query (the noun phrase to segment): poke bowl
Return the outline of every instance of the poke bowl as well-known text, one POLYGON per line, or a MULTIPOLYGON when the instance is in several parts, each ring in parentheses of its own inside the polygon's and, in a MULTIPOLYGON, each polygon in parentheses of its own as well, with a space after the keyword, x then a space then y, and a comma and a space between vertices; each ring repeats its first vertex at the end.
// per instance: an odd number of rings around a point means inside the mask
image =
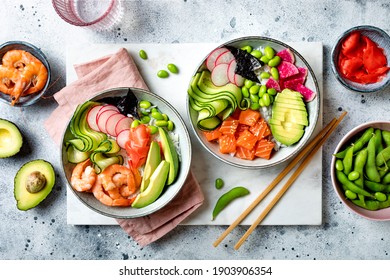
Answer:
POLYGON ((390 121, 371 121, 359 125, 350 130, 341 140, 336 147, 331 162, 331 178, 334 190, 342 203, 351 211, 369 220, 382 221, 386 221, 390 220, 390 174, 388 162, 383 162, 382 153, 386 153, 390 148, 390 121), (368 171, 367 166, 375 167, 374 172, 368 171), (369 153, 375 156, 369 159, 369 153), (347 164, 349 161, 352 165, 347 164), (360 190, 356 189, 359 186, 360 190))
POLYGON ((49 87, 51 76, 51 71, 49 63, 43 52, 37 47, 27 42, 21 41, 10 41, 0 45, 0 73, 1 77, 0 90, 0 100, 5 103, 17 107, 22 107, 31 105, 37 102, 45 93, 49 87), (22 73, 25 80, 21 81, 22 73))
POLYGON ((63 135, 61 154, 63 170, 69 188, 85 206, 100 214, 115 218, 136 218, 154 213, 170 202, 180 191, 189 173, 191 161, 191 145, 187 129, 182 119, 176 110, 164 99, 150 92, 135 88, 114 88, 99 93, 89 100, 77 107, 63 135))
POLYGON ((221 161, 239 168, 256 169, 273 167, 294 157, 307 143, 316 127, 319 116, 321 99, 317 80, 312 69, 303 56, 290 46, 280 41, 265 37, 254 36, 235 39, 225 43, 212 50, 200 63, 192 77, 188 88, 187 103, 187 111, 191 126, 197 138, 205 149, 221 161))

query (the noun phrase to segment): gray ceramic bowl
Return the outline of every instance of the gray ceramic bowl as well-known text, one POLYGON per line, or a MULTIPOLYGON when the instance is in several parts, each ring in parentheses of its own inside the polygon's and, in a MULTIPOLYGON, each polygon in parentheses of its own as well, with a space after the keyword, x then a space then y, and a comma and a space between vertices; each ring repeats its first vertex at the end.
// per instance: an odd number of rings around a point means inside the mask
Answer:
POLYGON ((338 38, 332 50, 331 61, 332 70, 335 76, 340 83, 346 88, 352 91, 366 93, 378 91, 383 89, 390 84, 390 76, 389 72, 384 79, 379 82, 370 84, 362 84, 351 81, 342 76, 338 68, 338 62, 340 50, 343 42, 346 37, 353 32, 358 31, 363 35, 367 36, 376 43, 383 49, 388 61, 388 66, 390 66, 390 36, 383 30, 373 26, 358 26, 347 30, 338 38))
MULTIPOLYGON (((357 214, 363 217, 371 220, 384 221, 390 220, 390 207, 381 210, 373 211, 367 210, 356 205, 349 200, 345 198, 344 192, 341 185, 336 177, 334 165, 335 167, 336 157, 333 156, 331 163, 331 178, 334 190, 339 198, 348 209, 357 214)), ((354 140, 358 136, 365 130, 370 127, 377 128, 384 130, 390 131, 390 121, 373 121, 371 122, 364 123, 354 128, 345 135, 338 144, 335 149, 334 154, 342 150, 354 140)))
MULTIPOLYGON (((290 46, 280 41, 265 37, 253 36, 240 38, 227 42, 219 46, 218 48, 227 45, 239 48, 249 45, 255 48, 262 47, 269 45, 277 51, 288 48, 294 53, 296 62, 294 63, 300 67, 306 67, 308 70, 308 74, 305 85, 317 93, 317 95, 314 100, 306 104, 309 117, 309 126, 305 128, 305 133, 298 143, 288 147, 282 147, 279 151, 275 152, 269 160, 258 158, 251 160, 246 160, 235 157, 228 154, 223 154, 219 152, 219 147, 217 143, 212 143, 207 140, 201 130, 197 129, 197 119, 198 113, 190 107, 188 96, 187 99, 187 110, 192 128, 194 131, 196 136, 204 148, 214 156, 220 160, 226 163, 236 167, 248 169, 261 169, 275 166, 292 158, 299 153, 308 141, 316 127, 319 115, 321 98, 318 83, 314 73, 312 69, 303 56, 290 46)), ((195 71, 194 75, 203 69, 208 54, 195 71)))
MULTIPOLYGON (((90 193, 83 193, 75 191, 70 185, 70 180, 72 171, 75 165, 68 162, 64 144, 61 149, 61 157, 63 169, 69 187, 79 200, 87 207, 100 214, 110 217, 123 219, 128 218, 134 218, 148 215, 157 211, 170 202, 178 193, 181 189, 190 171, 191 158, 192 154, 191 149, 191 144, 187 128, 179 114, 169 103, 162 98, 152 93, 141 89, 131 88, 138 100, 147 100, 158 107, 162 112, 166 113, 175 124, 175 128, 174 132, 179 136, 180 155, 181 159, 178 176, 175 182, 167 188, 159 198, 153 203, 143 208, 138 209, 129 207, 112 207, 106 206, 101 203, 90 193)), ((102 98, 108 97, 125 96, 129 88, 113 88, 97 94, 91 100, 97 101, 102 98)), ((73 138, 68 124, 63 137, 63 143, 72 138, 73 138)))
MULTIPOLYGON (((42 62, 45 66, 47 70, 48 74, 47 80, 44 87, 40 92, 25 96, 20 98, 18 102, 13 106, 19 107, 28 106, 33 104, 39 100, 43 96, 47 90, 50 83, 51 75, 51 71, 49 63, 45 55, 40 49, 33 45, 27 42, 19 41, 10 41, 5 43, 0 46, 0 63, 5 53, 11 50, 22 50, 26 51, 30 53, 42 62)), ((11 104, 10 96, 0 91, 0 100, 5 103, 11 104)))

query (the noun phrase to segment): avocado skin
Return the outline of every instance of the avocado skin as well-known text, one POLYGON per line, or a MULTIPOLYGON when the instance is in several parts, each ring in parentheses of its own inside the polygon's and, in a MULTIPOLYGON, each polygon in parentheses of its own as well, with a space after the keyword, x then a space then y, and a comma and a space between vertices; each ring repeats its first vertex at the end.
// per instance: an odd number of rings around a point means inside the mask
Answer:
POLYGON ((26 211, 35 207, 43 201, 50 193, 55 185, 56 177, 54 169, 50 162, 40 159, 36 159, 38 160, 33 160, 26 163, 21 167, 15 176, 14 181, 14 196, 17 203, 17 207, 19 210, 26 211), (46 180, 46 184, 43 189, 36 193, 29 193, 25 186, 28 175, 35 171, 39 171, 45 176, 46 180))
POLYGON ((163 128, 159 127, 158 129, 161 140, 161 143, 164 155, 164 159, 170 164, 169 168, 169 172, 168 176, 167 185, 171 185, 175 180, 178 174, 179 166, 179 160, 177 152, 171 139, 168 134, 163 128))
POLYGON ((20 131, 16 125, 10 121, 3 119, 0 118, 0 154, 0 158, 5 158, 13 156, 17 154, 20 150, 23 144, 23 138, 20 132, 20 131), (1 145, 2 140, 1 138, 4 137, 8 137, 8 133, 12 141, 7 141, 7 146, 3 147, 1 145), (4 130, 8 132, 7 134, 3 134, 1 131, 4 130))

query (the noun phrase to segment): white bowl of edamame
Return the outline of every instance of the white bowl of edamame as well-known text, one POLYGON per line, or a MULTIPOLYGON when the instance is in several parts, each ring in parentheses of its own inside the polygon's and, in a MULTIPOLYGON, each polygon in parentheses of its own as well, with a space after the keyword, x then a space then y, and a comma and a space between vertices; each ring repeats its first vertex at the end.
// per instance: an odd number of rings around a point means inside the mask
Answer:
POLYGON ((374 121, 362 124, 354 128, 344 136, 337 146, 334 152, 331 163, 331 175, 332 183, 337 195, 347 208, 353 212, 361 216, 371 220, 384 221, 390 220, 390 121, 374 121))
POLYGON ((321 98, 317 80, 312 69, 303 56, 290 46, 280 41, 271 38, 256 36, 240 38, 227 42, 212 50, 203 60, 195 71, 188 88, 187 105, 187 110, 191 125, 197 138, 206 150, 223 162, 239 168, 258 169, 273 167, 292 159, 305 145, 315 130, 319 115, 321 98), (253 115, 248 113, 254 111, 253 115))

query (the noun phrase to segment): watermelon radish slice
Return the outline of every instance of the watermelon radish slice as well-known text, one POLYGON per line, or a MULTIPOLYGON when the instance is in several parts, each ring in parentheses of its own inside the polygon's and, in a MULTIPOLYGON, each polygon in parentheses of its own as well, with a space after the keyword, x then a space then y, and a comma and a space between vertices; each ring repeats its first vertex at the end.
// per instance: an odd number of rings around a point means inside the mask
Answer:
POLYGON ((118 136, 117 135, 116 130, 116 126, 119 121, 124 118, 126 118, 127 117, 120 113, 116 113, 116 114, 111 115, 107 120, 105 127, 108 134, 114 137, 118 136))
POLYGON ((87 115, 87 122, 90 128, 96 131, 99 131, 99 127, 98 127, 96 118, 99 111, 103 106, 99 105, 98 105, 96 106, 95 106, 91 109, 90 110, 87 115))
POLYGON ((124 129, 126 130, 122 130, 117 136, 116 140, 118 145, 123 149, 125 149, 125 146, 128 141, 129 141, 130 135, 130 129, 124 129))
POLYGON ((97 116, 97 124, 100 131, 104 133, 107 133, 106 126, 107 120, 113 115, 118 113, 117 111, 113 110, 107 110, 97 116))
POLYGON ((214 68, 215 66, 215 62, 219 55, 229 50, 225 48, 218 48, 216 49, 210 53, 206 60, 206 65, 207 69, 211 72, 214 68))
POLYGON ((216 66, 223 63, 229 64, 235 59, 233 55, 230 51, 227 51, 219 55, 215 62, 215 66, 216 66))
POLYGON ((271 77, 267 80, 266 85, 266 87, 269 88, 273 88, 278 92, 282 91, 281 90, 280 86, 278 82, 279 81, 277 81, 271 77))
POLYGON ((293 53, 290 49, 286 48, 276 53, 276 55, 280 57, 282 60, 283 61, 291 63, 295 63, 295 57, 293 53))
POLYGON ((120 133, 121 133, 121 131, 128 129, 130 129, 130 126, 133 120, 133 119, 129 117, 124 117, 126 118, 121 119, 117 124, 115 128, 115 132, 118 137, 120 133))
POLYGON ((298 68, 293 64, 289 62, 283 61, 277 66, 279 73, 279 75, 280 79, 284 79, 294 75, 298 74, 299 72, 298 68))
POLYGON ((313 100, 315 98, 316 94, 316 93, 305 86, 301 84, 297 84, 295 90, 302 94, 303 98, 305 102, 309 102, 313 100))
POLYGON ((229 82, 235 84, 235 72, 236 66, 237 64, 235 60, 234 60, 229 63, 228 71, 227 69, 228 73, 227 74, 228 76, 229 82))
POLYGON ((221 64, 219 64, 212 70, 211 75, 211 80, 215 86, 223 86, 229 83, 228 72, 229 64, 223 63, 221 64))
POLYGON ((236 82, 234 82, 236 86, 241 87, 244 85, 245 79, 244 77, 239 74, 236 73, 234 77, 234 81, 236 82))

